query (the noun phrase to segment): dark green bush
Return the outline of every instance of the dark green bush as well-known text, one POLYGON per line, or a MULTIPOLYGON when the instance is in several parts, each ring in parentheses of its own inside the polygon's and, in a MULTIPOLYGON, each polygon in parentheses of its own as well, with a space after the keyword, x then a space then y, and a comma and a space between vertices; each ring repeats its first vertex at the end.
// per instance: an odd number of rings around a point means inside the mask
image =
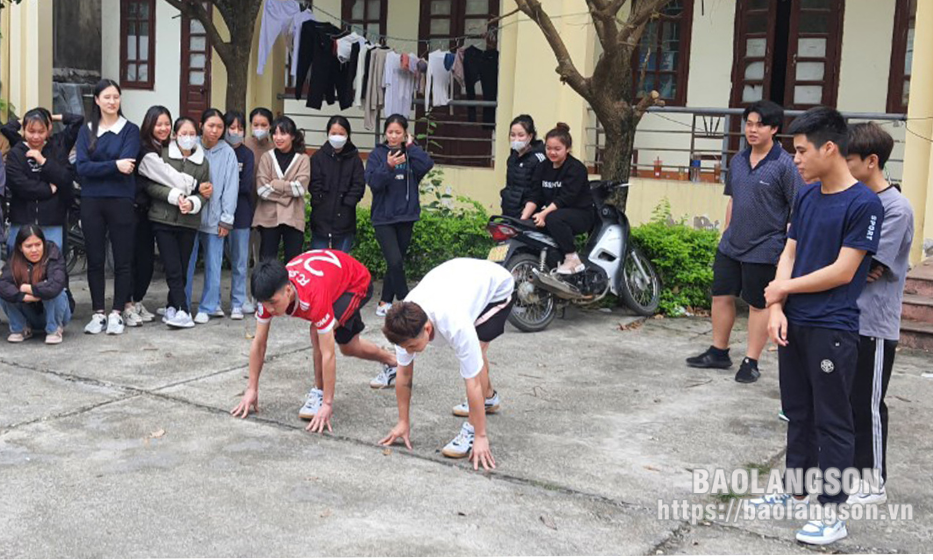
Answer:
MULTIPOLYGON (((448 188, 442 188, 443 176, 441 171, 431 171, 421 185, 422 201, 421 219, 415 224, 412 241, 406 259, 406 274, 411 278, 421 278, 430 270, 440 264, 456 257, 486 258, 490 249, 495 244, 485 228, 489 218, 481 204, 466 197, 455 197, 448 188)), ((369 269, 374 278, 381 278, 385 275, 386 267, 382 253, 374 234, 369 208, 357 207, 357 233, 352 255, 369 269)), ((310 243, 310 227, 306 232, 306 246, 310 243)), ((310 205, 306 211, 310 214, 310 205)))
POLYGON ((714 230, 700 230, 687 226, 685 218, 675 222, 671 219, 669 202, 665 200, 654 210, 652 221, 632 229, 632 237, 654 265, 661 277, 663 286, 660 301, 659 311, 666 315, 675 316, 682 315, 690 308, 709 309, 711 301, 710 291, 713 277, 712 266, 719 240, 719 233, 714 230))

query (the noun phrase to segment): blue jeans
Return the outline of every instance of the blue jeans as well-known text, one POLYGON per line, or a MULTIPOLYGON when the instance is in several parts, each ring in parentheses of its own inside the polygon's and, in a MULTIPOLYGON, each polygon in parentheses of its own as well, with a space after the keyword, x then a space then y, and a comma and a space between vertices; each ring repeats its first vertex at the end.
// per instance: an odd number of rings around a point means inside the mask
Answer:
POLYGON ((225 246, 228 251, 227 255, 232 268, 231 291, 231 308, 242 308, 247 298, 247 278, 251 229, 247 228, 232 229, 226 240, 225 246))
POLYGON ((67 294, 64 290, 52 300, 42 300, 42 309, 38 311, 36 303, 12 303, 0 299, 0 305, 9 320, 11 333, 22 333, 26 327, 36 331, 43 329, 49 334, 56 332, 59 327, 64 328, 70 321, 72 315, 67 294))
POLYGON ((327 236, 313 235, 311 242, 311 250, 317 250, 331 248, 346 253, 350 253, 356 237, 352 234, 346 234, 348 235, 338 236, 329 235, 327 236))
MULTIPOLYGON (((47 241, 53 241, 60 251, 64 252, 63 243, 63 226, 39 226, 45 236, 47 241)), ((9 229, 7 241, 8 254, 11 259, 15 248, 15 240, 18 233, 24 224, 11 224, 9 229)))
POLYGON ((205 251, 204 262, 204 282, 201 297, 199 301, 198 312, 204 312, 210 315, 220 309, 221 283, 221 269, 223 257, 224 240, 216 234, 199 231, 193 248, 187 272, 186 291, 186 297, 189 309, 191 308, 194 274, 199 252, 199 248, 203 246, 205 251))

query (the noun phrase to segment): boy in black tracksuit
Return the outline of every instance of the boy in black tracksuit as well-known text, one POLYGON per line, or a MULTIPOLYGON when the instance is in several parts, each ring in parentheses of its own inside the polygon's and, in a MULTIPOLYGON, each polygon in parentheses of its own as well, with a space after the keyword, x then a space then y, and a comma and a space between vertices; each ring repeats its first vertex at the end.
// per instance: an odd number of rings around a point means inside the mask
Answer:
MULTIPOLYGON (((871 259, 878 246, 884 211, 877 194, 850 174, 845 158, 847 151, 847 126, 841 115, 833 109, 820 107, 809 110, 791 124, 790 133, 794 135, 795 163, 807 184, 796 197, 788 240, 780 260, 775 280, 768 285, 765 294, 770 313, 768 328, 771 339, 778 343, 781 396, 788 422, 786 468, 803 470, 818 468, 825 474, 831 467, 843 471, 854 466, 854 431, 849 396, 858 356, 859 309, 856 301, 864 287, 871 259)), ((844 520, 822 518, 809 521, 795 536, 804 543, 826 545, 848 536, 844 520)), ((820 504, 837 504, 846 502, 845 490, 831 496, 824 491, 819 497, 820 504)), ((789 495, 768 496, 758 502, 793 504, 789 495)), ((796 499, 802 501, 807 498, 798 489, 796 499)))

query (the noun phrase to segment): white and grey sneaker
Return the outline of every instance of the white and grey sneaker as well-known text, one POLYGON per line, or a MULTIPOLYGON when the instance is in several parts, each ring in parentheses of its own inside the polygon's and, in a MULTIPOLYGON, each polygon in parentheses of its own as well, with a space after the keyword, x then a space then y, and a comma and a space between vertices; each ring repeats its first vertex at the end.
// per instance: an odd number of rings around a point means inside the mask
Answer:
POLYGON ((204 312, 198 312, 193 321, 198 324, 205 324, 209 322, 210 318, 208 314, 204 312))
POLYGON ((316 388, 312 388, 307 395, 306 402, 299 411, 299 418, 306 420, 310 420, 314 418, 323 403, 323 390, 316 388))
POLYGON ((125 325, 122 317, 120 313, 115 311, 110 313, 107 322, 107 327, 106 331, 108 335, 118 335, 123 334, 125 325))
POLYGON ((85 326, 84 333, 94 335, 99 334, 105 330, 108 326, 107 317, 101 313, 95 313, 89 323, 85 326))
POLYGON ((152 313, 147 310, 145 306, 141 303, 136 303, 135 308, 137 313, 145 323, 154 321, 155 317, 152 313))
MULTIPOLYGON (((495 390, 493 396, 485 399, 485 410, 486 414, 491 414, 497 412, 500 407, 500 399, 497 392, 495 390)), ((469 406, 468 402, 463 402, 453 408, 453 415, 459 417, 469 417, 469 406)))
POLYGON ((226 316, 222 308, 218 307, 218 308, 215 312, 211 313, 211 317, 218 318, 223 318, 226 316))
POLYGON ((137 312, 134 306, 126 309, 122 312, 122 319, 126 327, 138 327, 142 326, 143 322, 142 318, 137 312))
POLYGON ((242 308, 233 308, 231 312, 230 318, 233 320, 243 320, 244 318, 244 313, 242 308))
POLYGON ((177 312, 176 308, 172 307, 165 308, 161 308, 157 311, 162 317, 162 323, 168 324, 172 319, 177 312))
POLYGON ((371 380, 370 385, 371 388, 378 389, 388 388, 392 386, 396 380, 397 368, 383 363, 382 370, 376 377, 371 380))
POLYGON ((377 304, 376 315, 380 317, 385 317, 389 310, 391 309, 392 305, 391 303, 384 303, 382 304, 377 304))
POLYGON ((172 318, 165 323, 170 327, 179 328, 191 328, 196 325, 189 314, 183 310, 172 313, 172 318))
POLYGON ((886 491, 883 485, 878 492, 874 492, 867 480, 862 480, 860 483, 860 492, 849 495, 847 501, 848 504, 860 504, 864 505, 871 504, 881 504, 886 503, 887 499, 886 491))
POLYGON ((471 451, 473 445, 475 433, 474 428, 469 422, 464 422, 458 435, 449 443, 443 448, 442 453, 444 456, 457 459, 467 457, 471 451))
POLYGON ((772 507, 805 506, 809 504, 809 498, 808 496, 801 500, 797 500, 792 494, 786 493, 777 493, 775 494, 769 494, 756 498, 750 499, 749 504, 759 507, 772 507))
POLYGON ((847 530, 845 521, 841 520, 837 520, 833 523, 826 523, 820 520, 811 520, 800 530, 796 534, 796 540, 813 545, 827 545, 847 537, 847 530))
POLYGON ((251 315, 255 313, 255 305, 251 299, 245 302, 241 308, 243 313, 247 315, 251 315))

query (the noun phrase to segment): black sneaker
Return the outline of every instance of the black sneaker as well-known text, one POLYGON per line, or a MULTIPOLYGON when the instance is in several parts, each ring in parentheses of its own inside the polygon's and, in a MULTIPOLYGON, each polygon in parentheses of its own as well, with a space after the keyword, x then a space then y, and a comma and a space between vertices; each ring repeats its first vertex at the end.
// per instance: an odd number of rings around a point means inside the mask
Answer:
POLYGON ((758 380, 760 376, 760 373, 756 364, 752 364, 748 358, 744 358, 735 377, 735 381, 741 383, 752 383, 758 380))
POLYGON ((686 362, 688 366, 698 368, 727 369, 732 367, 732 362, 727 353, 721 354, 718 350, 711 346, 708 350, 698 356, 687 358, 686 362))

